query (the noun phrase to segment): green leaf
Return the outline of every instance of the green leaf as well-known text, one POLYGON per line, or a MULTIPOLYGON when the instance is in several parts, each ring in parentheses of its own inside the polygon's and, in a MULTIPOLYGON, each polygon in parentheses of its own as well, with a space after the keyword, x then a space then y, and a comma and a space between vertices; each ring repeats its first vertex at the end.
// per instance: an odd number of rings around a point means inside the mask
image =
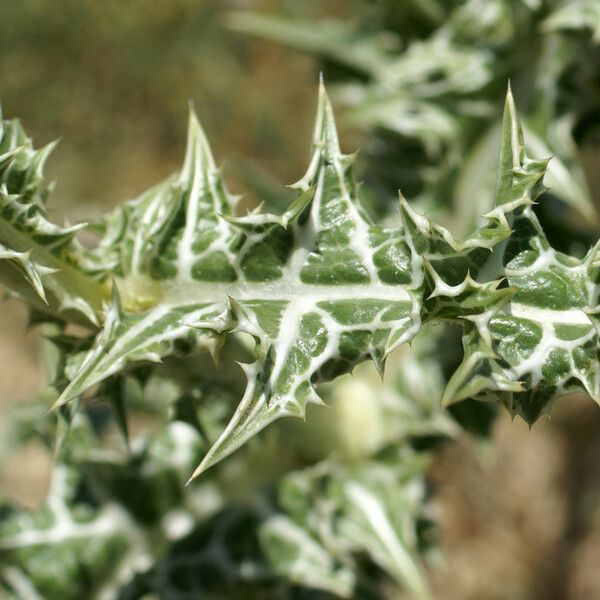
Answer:
POLYGON ((62 461, 53 467, 51 485, 45 504, 37 511, 25 511, 3 506, 0 518, 0 590, 11 591, 16 598, 43 598, 49 600, 77 600, 82 597, 115 598, 127 587, 135 577, 151 568, 174 543, 189 533, 197 519, 205 519, 220 507, 220 496, 214 485, 205 487, 213 497, 212 506, 205 501, 195 502, 184 494, 187 475, 197 459, 202 443, 199 435, 193 428, 183 422, 171 422, 150 435, 134 438, 130 452, 120 454, 101 446, 95 436, 91 423, 81 411, 74 417, 68 447, 61 457, 62 461))
POLYGON ((407 591, 411 598, 431 598, 423 565, 417 557, 417 539, 416 522, 422 514, 424 491, 421 478, 424 465, 411 453, 393 453, 387 460, 370 460, 351 466, 333 462, 322 462, 308 469, 292 473, 284 477, 279 487, 279 502, 283 512, 267 519, 260 529, 261 543, 274 570, 303 585, 334 591, 343 597, 354 597, 360 582, 360 570, 356 562, 357 556, 364 553, 407 591))
POLYGON ((372 224, 357 201, 357 186, 353 173, 354 157, 341 154, 330 103, 321 87, 310 164, 306 175, 294 186, 299 194, 282 216, 256 212, 240 217, 234 216, 235 199, 227 191, 195 116, 191 115, 187 150, 183 171, 119 210, 126 224, 114 242, 118 278, 113 303, 106 313, 104 328, 57 402, 57 407, 73 399, 93 385, 122 370, 130 362, 157 361, 175 352, 207 347, 215 357, 227 334, 248 333, 255 341, 255 362, 240 364, 247 378, 247 389, 228 425, 204 458, 194 476, 225 457, 273 421, 286 416, 304 417, 307 403, 322 403, 314 386, 350 371, 356 364, 372 358, 381 370, 390 351, 413 339, 425 321, 468 318, 485 322, 491 308, 503 303, 513 291, 500 289, 496 281, 479 285, 472 277, 488 262, 490 251, 512 233, 507 216, 531 200, 526 194, 512 197, 485 216, 487 224, 459 243, 446 230, 413 211, 402 197, 400 203, 401 227, 389 229, 372 224), (132 312, 149 303, 153 308, 132 312))
MULTIPOLYGON (((474 396, 486 399, 496 399, 531 423, 559 396, 577 390, 583 390, 600 402, 600 367, 598 355, 598 333, 596 319, 598 269, 596 247, 580 260, 555 251, 548 242, 531 206, 526 205, 515 213, 513 224, 514 232, 497 258, 503 265, 508 285, 515 291, 506 306, 496 306, 484 322, 465 323, 465 359, 449 383, 444 397, 447 403, 474 396)), ((510 93, 506 105, 496 200, 498 204, 514 201, 518 197, 529 196, 533 201, 543 190, 542 181, 547 161, 535 161, 526 156, 523 145, 523 137, 510 93)))
POLYGON ((44 165, 54 145, 50 144, 40 150, 34 150, 31 141, 26 135, 19 122, 2 120, 0 114, 0 261, 4 262, 0 273, 0 280, 12 291, 43 311, 67 318, 73 318, 87 325, 98 323, 98 315, 101 311, 105 289, 74 265, 78 261, 79 249, 73 237, 84 225, 61 227, 51 222, 47 216, 46 204, 49 190, 43 179, 44 165))
POLYGON ((0 522, 0 580, 19 598, 59 598, 76 600, 87 595, 93 590, 100 596, 112 593, 132 575, 135 569, 134 552, 141 561, 148 550, 139 541, 137 526, 123 510, 114 504, 107 504, 99 510, 83 503, 74 503, 79 477, 72 469, 62 466, 54 471, 52 485, 46 504, 38 513, 16 512, 0 522))
POLYGON ((417 334, 423 322, 433 318, 457 318, 457 311, 476 316, 505 294, 494 283, 481 286, 469 277, 485 263, 492 248, 511 233, 506 216, 525 200, 519 198, 487 214, 487 224, 459 244, 448 231, 414 212, 402 198, 400 204, 401 228, 387 229, 372 224, 357 201, 357 187, 353 173, 354 157, 341 154, 330 104, 321 87, 310 164, 306 175, 295 185, 299 195, 282 216, 256 212, 238 218, 233 215, 235 200, 227 191, 197 121, 192 113, 185 163, 182 172, 121 209, 127 224, 114 244, 118 251, 117 288, 112 306, 106 313, 104 329, 56 405, 67 403, 94 384, 123 369, 128 362, 157 361, 179 349, 210 348, 215 356, 226 335, 240 331, 255 339, 255 362, 241 365, 248 381, 244 395, 228 426, 205 457, 195 476, 236 449, 274 420, 286 416, 304 417, 307 403, 321 403, 314 386, 349 371, 358 363, 370 358, 382 366, 388 354, 417 334), (141 304, 155 305, 146 311, 131 312, 141 304), (120 308, 119 296, 123 297, 125 309, 120 308))
POLYGON ((262 545, 274 572, 292 582, 309 588, 322 589, 344 598, 352 597, 352 593, 355 585, 354 573, 347 567, 336 564, 334 557, 328 552, 325 546, 315 539, 304 529, 286 516, 278 515, 270 518, 260 527, 260 533, 262 545))

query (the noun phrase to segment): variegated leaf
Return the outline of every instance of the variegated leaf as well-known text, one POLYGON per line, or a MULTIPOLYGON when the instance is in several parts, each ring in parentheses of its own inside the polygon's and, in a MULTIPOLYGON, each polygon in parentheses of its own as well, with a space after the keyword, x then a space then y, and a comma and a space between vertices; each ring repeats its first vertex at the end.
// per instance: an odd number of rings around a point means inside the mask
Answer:
POLYGON ((333 591, 343 597, 358 597, 360 583, 354 574, 361 572, 356 568, 356 555, 364 553, 407 591, 413 599, 431 598, 424 567, 417 555, 416 521, 422 514, 424 492, 422 474, 424 463, 409 453, 396 452, 386 460, 369 460, 352 466, 331 462, 320 463, 311 468, 289 474, 282 480, 279 490, 279 500, 283 513, 270 517, 261 527, 260 533, 262 545, 274 570, 303 585, 333 591), (321 563, 318 569, 312 563, 317 560, 321 563))
POLYGON ((2 506, 0 522, 0 596, 5 591, 12 599, 77 600, 85 597, 108 600, 118 597, 137 575, 150 569, 176 541, 189 533, 197 519, 205 519, 219 508, 221 500, 214 484, 208 487, 214 499, 211 506, 202 495, 202 502, 183 493, 187 475, 197 459, 203 441, 196 430, 181 421, 172 422, 150 435, 134 438, 130 453, 120 454, 99 446, 90 421, 81 412, 75 417, 68 451, 62 457, 65 461, 53 466, 50 490, 45 503, 39 510, 31 512, 2 506))
POLYGON ((235 201, 227 191, 196 119, 192 114, 187 151, 183 171, 120 210, 121 217, 111 220, 121 224, 115 261, 118 287, 125 311, 119 308, 118 295, 107 313, 105 326, 83 366, 59 399, 59 406, 124 367, 127 362, 161 359, 187 339, 187 347, 206 346, 216 352, 226 333, 241 332, 254 337, 256 361, 242 365, 248 380, 246 391, 229 425, 206 456, 196 474, 233 451, 275 419, 285 416, 303 417, 307 403, 321 403, 314 386, 351 370, 354 365, 370 357, 382 368, 387 354, 416 335, 424 320, 481 314, 493 299, 506 296, 494 283, 481 286, 469 277, 485 263, 492 248, 511 233, 506 216, 522 201, 501 205, 486 216, 488 224, 459 244, 448 231, 414 212, 402 198, 400 204, 401 228, 387 229, 372 224, 359 205, 353 171, 354 157, 341 154, 330 103, 321 87, 310 166, 305 176, 295 185, 299 195, 282 216, 255 212, 243 217, 233 216, 235 201), (154 307, 133 313, 146 305, 154 307))
POLYGON ((49 145, 39 150, 34 150, 31 142, 17 120, 7 121, 0 116, 0 259, 7 262, 0 272, 3 284, 42 310, 78 320, 86 324, 97 324, 106 290, 75 266, 79 252, 73 238, 83 225, 64 227, 56 225, 48 219, 46 205, 49 188, 43 178, 43 167, 54 144, 49 145))
POLYGON ((0 522, 0 581, 5 591, 14 593, 14 598, 28 598, 35 600, 46 598, 78 599, 93 593, 95 598, 106 599, 114 597, 115 590, 124 585, 149 556, 150 548, 142 537, 137 525, 123 509, 114 503, 108 503, 98 510, 89 505, 74 503, 80 476, 73 470, 61 465, 54 470, 51 489, 45 506, 38 513, 17 512, 0 522))
MULTIPOLYGON (((487 322, 465 323, 465 360, 449 383, 445 396, 447 402, 469 397, 496 398, 531 423, 558 397, 571 391, 583 390, 600 402, 600 373, 597 314, 599 273, 596 247, 580 260, 555 251, 548 242, 531 206, 525 206, 515 213, 513 224, 514 232, 497 259, 503 262, 507 283, 516 291, 506 306, 488 314, 487 322)), ((533 199, 543 190, 541 181, 546 169, 546 161, 534 161, 525 154, 522 134, 511 95, 507 99, 496 201, 500 205, 527 194, 533 199)))

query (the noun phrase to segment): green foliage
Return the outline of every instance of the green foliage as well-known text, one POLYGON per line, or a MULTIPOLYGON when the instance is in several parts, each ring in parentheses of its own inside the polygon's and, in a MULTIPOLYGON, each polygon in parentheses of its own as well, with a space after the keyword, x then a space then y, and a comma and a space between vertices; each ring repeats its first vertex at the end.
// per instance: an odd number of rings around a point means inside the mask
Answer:
POLYGON ((296 185, 299 195, 282 216, 255 212, 245 217, 233 217, 233 199, 228 195, 195 117, 191 117, 189 140, 184 166, 178 178, 163 183, 109 217, 110 256, 106 258, 107 242, 101 244, 101 257, 96 260, 118 276, 112 305, 106 312, 104 326, 56 405, 71 401, 94 384, 122 370, 127 363, 161 360, 183 344, 187 349, 205 347, 215 355, 229 332, 244 333, 255 338, 255 361, 242 365, 248 381, 243 399, 225 431, 202 462, 196 474, 233 451, 268 424, 283 416, 303 417, 307 403, 321 403, 313 385, 333 378, 370 357, 382 372, 387 355, 417 334, 423 322, 445 316, 482 316, 510 294, 497 288, 497 282, 479 284, 472 278, 486 262, 491 249, 511 234, 506 215, 531 200, 524 193, 487 214, 488 224, 458 244, 447 231, 413 212, 404 200, 399 203, 403 226, 392 230, 373 225, 358 204, 351 158, 340 153, 331 110, 323 88, 320 94, 311 161, 307 174, 296 185), (132 312, 141 304, 146 310, 132 312), (120 294, 127 302, 123 310, 120 294))
MULTIPOLYGON (((77 277, 91 277, 80 265, 93 265, 96 279, 114 277, 112 302, 106 306, 99 333, 79 344, 66 337, 55 338, 64 355, 58 381, 69 380, 55 405, 61 408, 100 381, 116 403, 115 387, 105 387, 129 365, 152 363, 205 348, 217 359, 227 337, 248 334, 254 341, 252 362, 240 363, 248 381, 240 404, 217 439, 205 450, 194 477, 250 440, 258 431, 282 416, 304 416, 307 403, 321 403, 314 384, 331 379, 370 358, 381 371, 389 353, 414 337, 428 320, 463 322, 465 357, 443 395, 449 402, 471 397, 494 398, 532 422, 556 396, 579 387, 598 397, 598 342, 594 312, 597 266, 595 249, 581 261, 553 251, 532 211, 548 162, 527 158, 510 91, 506 103, 495 208, 485 216, 488 223, 460 242, 400 200, 401 227, 386 228, 372 224, 357 201, 352 158, 341 154, 330 105, 321 88, 309 170, 296 186, 299 196, 281 216, 256 211, 241 218, 234 215, 235 199, 227 192, 198 123, 192 113, 186 157, 181 173, 119 209, 99 226, 106 234, 94 251, 73 244, 71 232, 49 226, 35 190, 5 195, 15 206, 36 198, 34 217, 21 222, 8 210, 3 216, 4 228, 12 225, 46 253, 66 261, 66 245, 77 277)), ((333 468, 331 482, 311 483, 312 474, 284 480, 281 504, 290 515, 271 517, 258 529, 275 574, 285 574, 293 582, 348 595, 357 583, 353 569, 320 536, 323 523, 296 503, 314 506, 311 495, 325 493, 327 506, 340 503, 330 528, 344 552, 366 552, 374 562, 418 596, 427 596, 427 587, 415 558, 414 520, 420 505, 395 512, 402 504, 402 475, 393 475, 371 462, 349 469, 323 465, 315 467, 319 478, 333 468)), ((38 526, 43 544, 56 537, 55 530, 75 531, 73 548, 64 552, 89 560, 77 550, 88 522, 101 556, 129 551, 119 523, 101 511, 63 525, 58 501, 51 496, 38 526), (105 520, 115 524, 115 532, 103 530, 105 520)), ((173 486, 147 494, 158 508, 130 498, 117 497, 137 521, 156 520, 184 493, 173 486)), ((14 550, 26 544, 9 533, 34 528, 26 516, 7 521, 4 546, 11 562, 29 564, 44 545, 34 540, 31 556, 14 550)), ((22 280, 40 295, 56 273, 33 266, 22 269, 22 280)), ((164 458, 198 455, 176 430, 184 449, 164 448, 164 458)), ((4 174, 9 185, 20 155, 9 149, 4 174)), ((51 596, 57 594, 40 572, 36 572, 32 585, 51 596)), ((116 563, 93 560, 101 583, 116 563)), ((119 468, 112 476, 102 473, 103 485, 125 482, 119 468)), ((61 470, 55 477, 62 503, 75 498, 63 490, 61 470)), ((408 461, 395 455, 389 468, 404 470, 408 461)), ((156 473, 158 453, 148 450, 156 473)), ((49 317, 65 316, 47 305, 49 317)), ((8 578, 29 577, 9 571, 8 578)), ((66 271, 65 289, 72 283, 66 271)))
MULTIPOLYGON (((598 280, 597 247, 592 248, 584 258, 579 260, 555 251, 550 245, 530 205, 514 216, 513 231, 503 250, 502 260, 507 283, 515 290, 510 302, 483 327, 477 321, 466 324, 464 338, 465 360, 450 382, 445 394, 448 401, 480 396, 489 398, 490 392, 513 412, 519 414, 532 424, 554 398, 574 390, 583 389, 598 402, 600 391, 596 313, 598 280)), ((546 161, 534 161, 525 155, 521 133, 514 116, 504 122, 496 203, 512 202, 522 194, 535 195, 546 168, 546 161)), ((514 115, 514 107, 510 94, 507 100, 507 112, 514 115)))
POLYGON ((28 301, 42 308, 47 307, 57 314, 70 313, 73 317, 86 322, 97 323, 97 313, 101 308, 100 286, 72 264, 76 246, 74 236, 83 226, 60 227, 48 220, 45 206, 48 191, 43 180, 43 167, 53 145, 35 151, 18 121, 1 121, 0 129, 0 258, 6 265, 2 270, 3 283, 25 297, 28 301), (16 272, 21 273, 29 286, 23 285, 16 272))
POLYGON ((266 37, 320 56, 326 73, 338 80, 334 96, 347 108, 346 116, 350 123, 369 131, 367 173, 380 198, 376 201, 385 215, 389 208, 381 206, 381 190, 386 187, 394 196, 397 188, 462 233, 468 232, 491 206, 496 150, 500 134, 499 99, 509 78, 521 99, 528 151, 537 156, 553 156, 546 179, 553 192, 591 223, 597 224, 597 214, 580 165, 574 134, 584 122, 590 131, 590 116, 600 99, 593 75, 599 56, 597 33, 590 44, 589 31, 597 32, 598 20, 597 2, 564 2, 560 0, 465 0, 457 2, 405 3, 403 9, 391 3, 381 3, 355 22, 329 20, 318 23, 259 13, 232 13, 228 22, 233 29, 266 37), (421 19, 424 5, 432 7, 428 20, 421 19), (404 24, 411 19, 418 19, 412 28, 404 24))
MULTIPOLYGON (((470 420, 443 407, 469 398, 490 401, 533 423, 558 397, 579 389, 600 402, 598 318, 598 246, 572 257, 553 247, 544 208, 554 204, 544 180, 573 213, 593 221, 595 211, 582 177, 571 137, 585 111, 565 90, 579 81, 585 36, 598 29, 593 4, 576 1, 561 9, 552 2, 431 2, 404 2, 402 11, 384 3, 390 23, 413 23, 401 54, 396 36, 373 27, 325 24, 308 27, 255 17, 235 17, 236 27, 262 32, 316 52, 360 75, 339 94, 352 100, 354 118, 396 149, 378 162, 398 182, 418 181, 418 201, 388 201, 385 177, 375 186, 374 153, 366 158, 367 186, 356 182, 357 157, 341 151, 331 105, 321 84, 307 172, 293 187, 291 203, 276 215, 261 207, 241 215, 192 110, 182 170, 94 223, 63 227, 49 221, 42 168, 50 148, 35 150, 17 121, 3 121, 0 136, 0 279, 7 289, 27 302, 48 339, 49 378, 54 391, 40 396, 35 410, 7 431, 7 439, 41 438, 58 456, 47 504, 35 513, 3 506, 0 513, 0 582, 13 598, 271 597, 276 598, 385 597, 383 581, 392 581, 412 598, 432 598, 429 571, 435 565, 425 480, 429 459, 440 440, 457 434, 470 420), (501 124, 497 123, 495 98, 509 73, 518 88, 523 77, 521 51, 541 46, 523 133, 509 88, 501 124), (155 430, 134 436, 128 428, 137 418, 150 419, 155 430), (57 419, 42 419, 51 395, 57 419), (375 196, 381 215, 364 209, 375 196), (80 230, 97 240, 84 246, 80 230), (306 417, 307 425, 281 417, 306 417), (456 331, 462 332, 462 356, 456 331)), ((586 78, 573 94, 592 99, 597 92, 586 78)), ((571 231, 561 243, 562 251, 576 241, 571 231)))

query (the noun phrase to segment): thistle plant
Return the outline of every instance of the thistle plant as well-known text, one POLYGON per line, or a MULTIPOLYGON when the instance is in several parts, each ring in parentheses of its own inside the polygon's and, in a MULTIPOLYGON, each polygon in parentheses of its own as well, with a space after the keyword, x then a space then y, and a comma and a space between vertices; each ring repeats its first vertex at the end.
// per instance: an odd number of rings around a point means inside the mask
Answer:
POLYGON ((59 439, 59 457, 47 505, 36 515, 6 510, 0 530, 3 585, 15 597, 139 597, 150 592, 175 598, 202 591, 226 597, 238 588, 297 597, 303 587, 338 596, 382 597, 375 565, 416 598, 430 596, 425 566, 431 559, 417 524, 427 518, 423 479, 428 453, 410 449, 415 436, 452 436, 460 426, 430 398, 412 387, 396 350, 415 339, 412 359, 434 375, 439 366, 418 340, 429 340, 435 322, 462 326, 464 359, 439 395, 446 405, 468 398, 496 401, 532 423, 562 394, 581 389, 598 400, 597 246, 578 259, 552 249, 532 208, 542 192, 548 161, 529 157, 510 90, 506 98, 494 203, 482 225, 460 241, 400 198, 398 227, 374 224, 361 205, 354 173, 355 156, 341 153, 331 105, 321 85, 308 170, 294 187, 298 195, 282 215, 257 210, 239 216, 195 115, 191 111, 185 160, 180 172, 93 224, 62 227, 48 221, 42 168, 50 148, 35 150, 17 121, 4 121, 0 146, 2 282, 26 302, 54 348, 49 374, 56 391, 57 424, 21 426, 13 435, 59 439), (307 407, 337 393, 323 385, 369 360, 382 375, 389 356, 398 361, 394 381, 386 384, 388 432, 379 433, 362 455, 349 460, 341 451, 308 460, 306 449, 291 448, 289 432, 283 425, 256 445, 252 437, 283 417, 304 417, 307 407), (131 440, 127 453, 106 447, 94 399, 107 398, 126 436, 128 411, 145 410, 168 422, 155 434, 131 440), (100 236, 94 248, 82 246, 76 234, 85 229, 100 236), (241 503, 236 491, 245 487, 252 501, 241 503), (206 365, 207 352, 220 367, 206 365))
POLYGON ((40 333, 48 386, 3 427, 5 449, 36 437, 55 454, 51 488, 43 508, 33 512, 5 504, 0 507, 0 588, 11 598, 336 598, 435 597, 435 574, 441 560, 426 473, 440 445, 498 406, 532 424, 561 396, 580 390, 598 401, 598 245, 581 250, 595 231, 596 211, 582 172, 577 145, 596 123, 598 92, 594 79, 599 20, 595 1, 435 1, 376 4, 359 23, 300 23, 248 14, 231 16, 230 24, 318 54, 346 118, 369 133, 362 155, 342 153, 330 102, 321 83, 307 171, 292 187, 295 198, 281 210, 270 212, 269 202, 245 214, 228 188, 192 109, 182 170, 95 222, 59 226, 47 216, 51 187, 42 172, 53 145, 36 150, 17 120, 0 120, 0 281, 8 294, 24 300, 40 333), (509 88, 501 119, 501 96, 510 77, 524 116, 524 134, 509 88), (557 197, 569 219, 556 219, 557 197))

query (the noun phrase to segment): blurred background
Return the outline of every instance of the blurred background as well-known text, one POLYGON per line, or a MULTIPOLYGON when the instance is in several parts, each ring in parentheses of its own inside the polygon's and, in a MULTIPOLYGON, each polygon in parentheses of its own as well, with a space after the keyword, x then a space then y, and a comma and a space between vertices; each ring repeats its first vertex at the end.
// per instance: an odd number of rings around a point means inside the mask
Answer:
MULTIPOLYGON (((424 39, 442 27, 458 0, 414 0, 398 2, 370 2, 363 0, 101 0, 4 0, 0 20, 0 97, 5 118, 19 117, 38 146, 60 137, 45 173, 57 183, 50 203, 54 218, 78 221, 95 217, 125 199, 131 199, 179 167, 183 155, 188 101, 192 101, 233 191, 246 194, 250 203, 267 195, 276 204, 286 197, 278 186, 299 179, 305 168, 319 72, 324 68, 327 81, 349 83, 333 96, 341 108, 339 122, 343 148, 349 152, 366 143, 363 166, 366 179, 380 174, 372 163, 396 143, 389 135, 407 136, 402 123, 395 127, 343 111, 357 99, 356 83, 369 83, 369 69, 356 68, 375 55, 369 43, 353 58, 359 39, 335 29, 328 47, 304 35, 287 45, 272 41, 287 35, 275 27, 232 19, 230 11, 248 10, 305 22, 358 24, 379 35, 384 29, 398 35, 380 43, 386 52, 402 54, 411 39, 424 39), (347 56, 335 49, 340 39, 349 44, 347 56)), ((529 431, 525 424, 500 415, 486 444, 466 434, 448 445, 431 470, 431 481, 447 562, 436 583, 440 598, 485 598, 600 599, 600 515, 597 510, 600 487, 600 411, 588 398, 572 397, 558 402, 551 421, 544 418, 529 431)), ((583 104, 574 137, 580 167, 568 169, 572 156, 557 157, 576 180, 567 183, 568 205, 576 209, 558 215, 578 231, 579 251, 597 234, 597 212, 600 169, 597 98, 600 75, 586 67, 583 72, 585 94, 568 81, 574 100, 583 104)), ((6 419, 13 407, 25 403, 42 382, 35 332, 28 329, 26 310, 16 301, 7 301, 0 312, 0 420, 6 419)), ((544 72, 527 49, 537 47, 541 17, 526 21, 518 31, 493 29, 493 14, 486 34, 494 58, 508 56, 493 80, 483 82, 478 98, 461 98, 461 107, 485 121, 482 95, 499 114, 508 76, 518 70, 516 100, 525 108, 536 90, 533 69, 544 72), (527 56, 516 57, 505 49, 511 44, 527 56)), ((0 466, 0 495, 27 507, 39 506, 46 492, 51 458, 43 447, 32 442, 0 466)), ((409 195, 435 212, 434 191, 453 177, 452 189, 461 189, 460 175, 443 173, 430 189, 407 178, 387 176, 389 187, 405 185, 409 195)), ((453 145, 447 140, 433 139, 427 164, 463 164, 474 143, 467 134, 459 146, 453 145)), ((433 128, 455 127, 440 114, 411 106, 413 119, 435 118, 433 128)), ((422 151, 406 144, 395 155, 399 169, 422 151)), ((447 89, 441 105, 456 117, 456 98, 447 89)), ((599 53, 585 32, 586 59, 593 63, 599 53)), ((544 3, 505 0, 487 6, 540 5, 544 3)), ((432 73, 428 82, 431 87, 443 74, 432 73)), ((481 45, 481 39, 466 38, 465 44, 481 45)), ((385 109, 396 118, 395 107, 385 109)), ((562 240, 559 227, 554 238, 562 240)))

